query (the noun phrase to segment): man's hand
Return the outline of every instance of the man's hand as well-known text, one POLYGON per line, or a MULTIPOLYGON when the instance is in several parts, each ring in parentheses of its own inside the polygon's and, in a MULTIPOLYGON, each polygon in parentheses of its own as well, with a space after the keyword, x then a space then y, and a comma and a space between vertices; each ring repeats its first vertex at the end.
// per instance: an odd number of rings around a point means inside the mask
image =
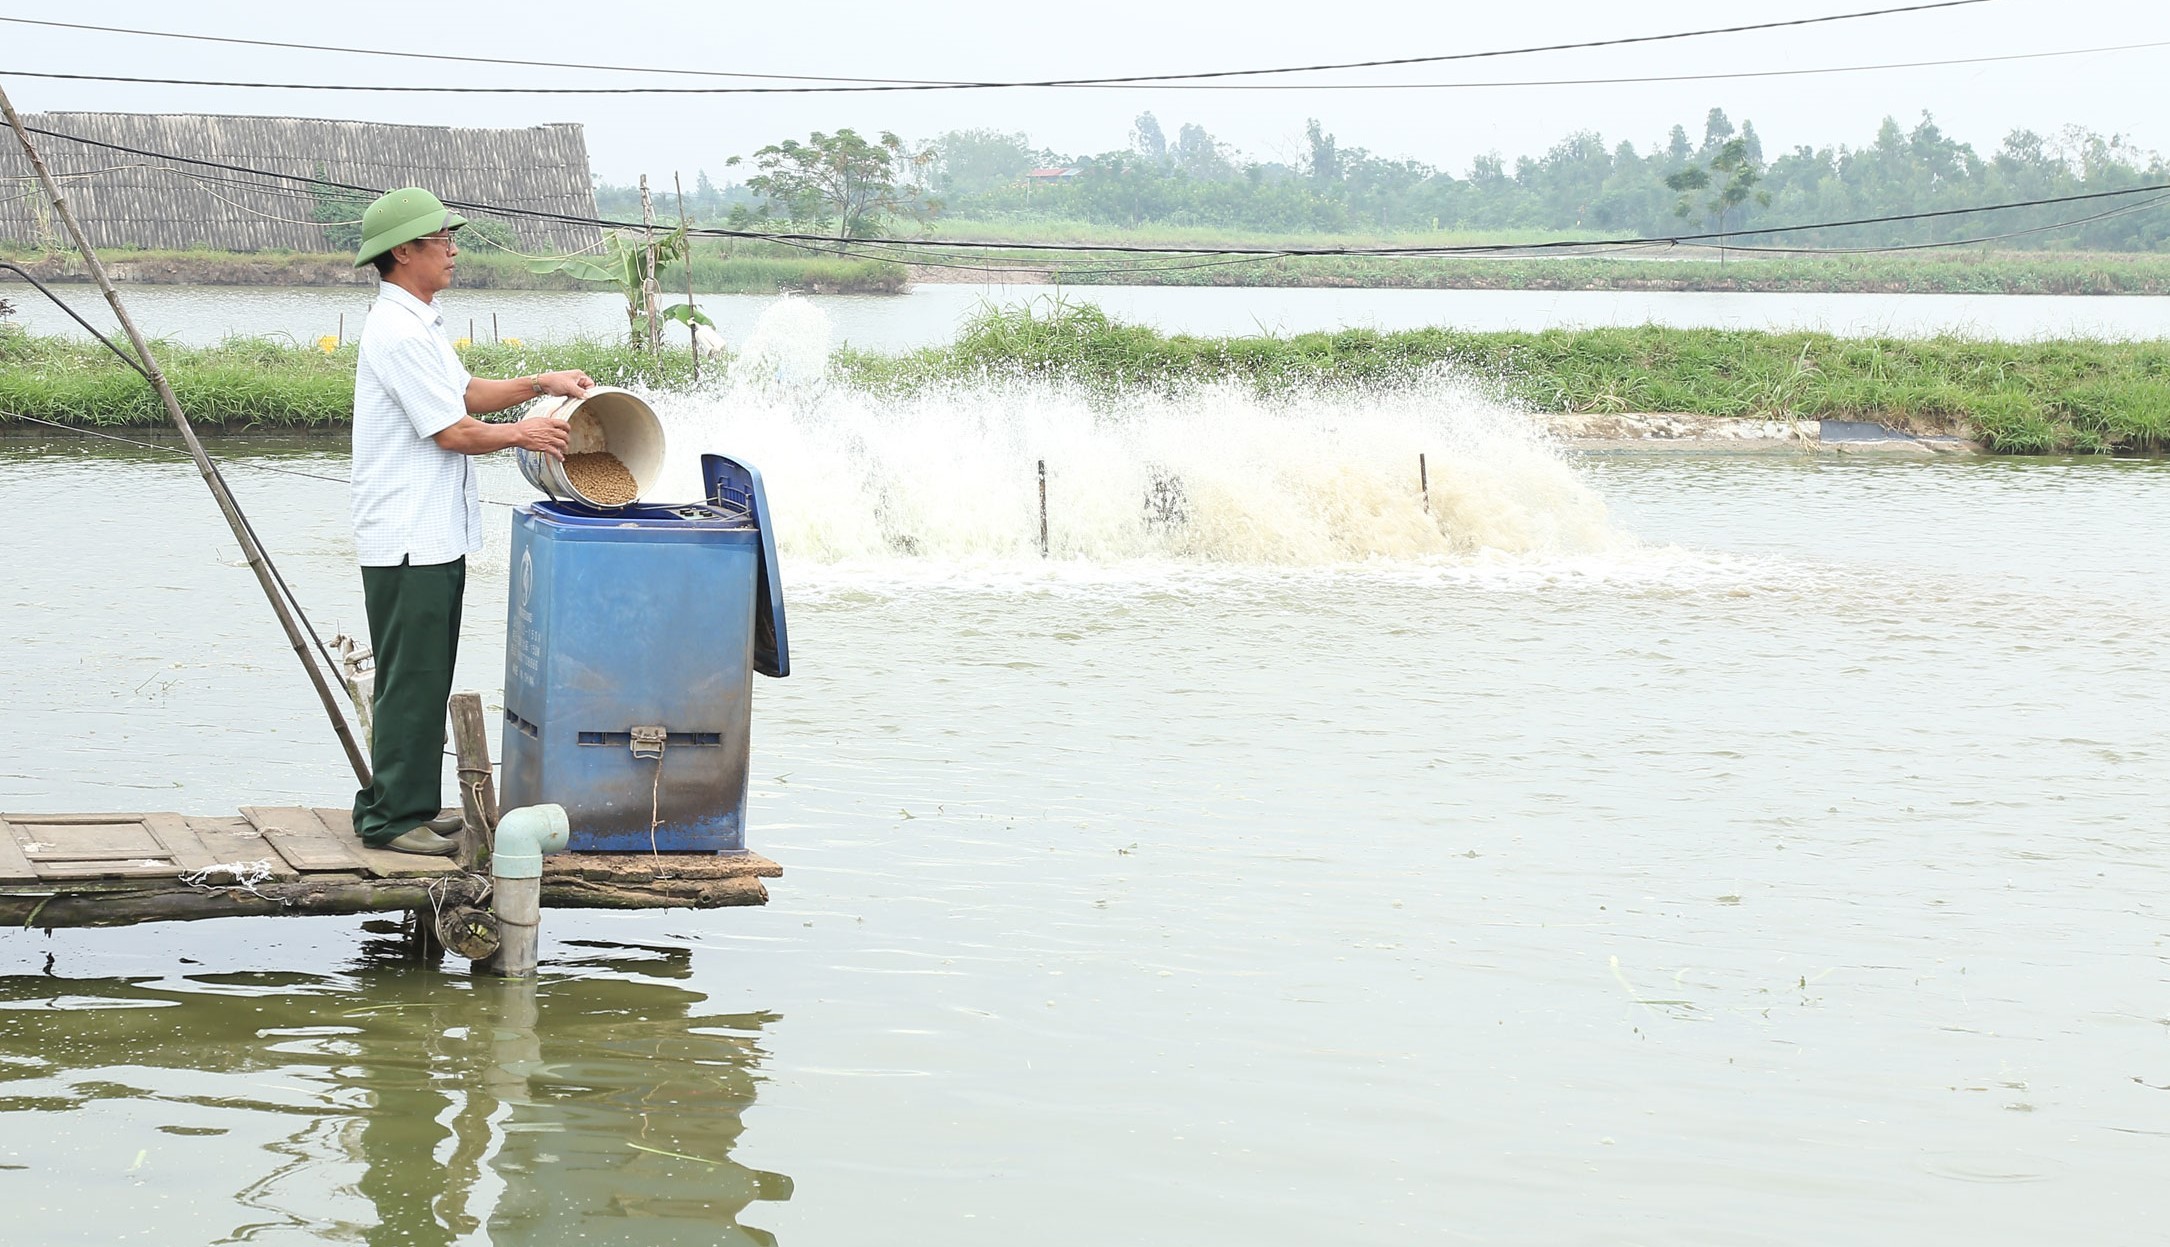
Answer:
MULTIPOLYGON (((569 445, 569 423, 552 416, 534 416, 514 422, 510 427, 513 435, 513 445, 519 448, 540 452, 562 462, 569 445)), ((548 374, 558 376, 581 374, 548 374)))
POLYGON ((578 399, 585 398, 595 386, 593 379, 583 371, 575 369, 551 372, 538 375, 536 380, 547 394, 578 399))

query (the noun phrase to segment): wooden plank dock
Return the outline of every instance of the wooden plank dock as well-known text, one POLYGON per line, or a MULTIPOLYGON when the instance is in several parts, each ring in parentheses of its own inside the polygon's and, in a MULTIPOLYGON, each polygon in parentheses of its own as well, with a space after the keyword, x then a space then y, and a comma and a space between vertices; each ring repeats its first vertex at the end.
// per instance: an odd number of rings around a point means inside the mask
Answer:
MULTIPOLYGON (((47 929, 225 917, 418 911, 481 903, 491 887, 487 876, 466 870, 452 858, 421 856, 369 848, 354 837, 347 810, 294 807, 245 807, 238 816, 204 817, 165 813, 0 813, 0 924, 47 929)), ((758 854, 644 853, 558 853, 544 858, 541 901, 544 907, 624 909, 761 905, 768 899, 762 879, 782 875, 782 867, 758 854)))

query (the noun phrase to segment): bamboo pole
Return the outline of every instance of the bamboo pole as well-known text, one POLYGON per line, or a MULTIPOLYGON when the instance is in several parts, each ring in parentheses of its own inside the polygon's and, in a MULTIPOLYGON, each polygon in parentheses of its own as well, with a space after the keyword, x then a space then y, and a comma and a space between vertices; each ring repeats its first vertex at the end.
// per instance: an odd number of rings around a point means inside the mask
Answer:
POLYGON ((328 676, 312 653, 274 569, 222 477, 209 458, 148 345, 125 308, 100 259, 32 141, 4 89, 0 87, 0 114, 18 139, 40 183, 84 259, 86 267, 108 301, 212 495, 232 531, 317 694, 362 788, 371 784, 370 766, 333 694, 328 676))
POLYGON ((1044 459, 1037 461, 1039 508, 1039 537, 1040 551, 1043 558, 1048 557, 1050 551, 1048 517, 1047 471, 1044 459))
POLYGON ((674 181, 681 217, 681 233, 686 239, 686 253, 682 262, 685 271, 688 314, 689 347, 693 382, 698 385, 700 370, 700 346, 698 338, 698 327, 692 315, 694 303, 694 283, 692 257, 692 244, 689 230, 690 224, 684 200, 681 175, 674 170, 674 181))
POLYGON ((642 285, 642 293, 647 321, 647 348, 652 357, 658 352, 657 267, 656 245, 654 239, 655 217, 646 174, 642 174, 639 185, 644 215, 645 274, 642 285))

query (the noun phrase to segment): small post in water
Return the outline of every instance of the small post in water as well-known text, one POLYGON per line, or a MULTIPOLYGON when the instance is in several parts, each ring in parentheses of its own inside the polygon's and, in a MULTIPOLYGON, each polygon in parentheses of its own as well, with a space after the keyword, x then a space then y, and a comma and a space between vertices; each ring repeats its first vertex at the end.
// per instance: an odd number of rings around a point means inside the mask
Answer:
POLYGON ((493 311, 492 315, 493 337, 493 343, 501 343, 501 339, 498 313, 493 311))
POLYGON ((343 346, 344 340, 344 313, 339 313, 337 339, 338 345, 343 346))
POLYGON ((1428 471, 1424 453, 1420 452, 1419 457, 1420 483, 1420 493, 1425 512, 1429 513, 1428 482, 1428 471))
POLYGON ((469 331, 466 339, 471 346, 475 343, 475 320, 471 317, 469 323, 469 331))
POLYGON ((1044 459, 1037 461, 1039 504, 1039 537, 1040 551, 1043 558, 1048 557, 1050 549, 1049 538, 1047 495, 1047 471, 1044 459))

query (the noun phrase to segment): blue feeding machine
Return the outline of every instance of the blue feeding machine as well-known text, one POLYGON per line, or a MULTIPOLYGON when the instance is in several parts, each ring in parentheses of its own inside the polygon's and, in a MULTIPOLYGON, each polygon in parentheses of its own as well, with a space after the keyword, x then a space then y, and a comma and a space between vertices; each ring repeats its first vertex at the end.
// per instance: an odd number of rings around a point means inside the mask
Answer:
POLYGON ((706 500, 685 506, 638 503, 609 510, 567 501, 542 501, 518 507, 513 519, 506 661, 503 802, 506 809, 549 802, 566 807, 572 851, 743 852, 753 672, 780 678, 790 671, 785 613, 770 511, 758 470, 721 454, 701 459, 706 500))

